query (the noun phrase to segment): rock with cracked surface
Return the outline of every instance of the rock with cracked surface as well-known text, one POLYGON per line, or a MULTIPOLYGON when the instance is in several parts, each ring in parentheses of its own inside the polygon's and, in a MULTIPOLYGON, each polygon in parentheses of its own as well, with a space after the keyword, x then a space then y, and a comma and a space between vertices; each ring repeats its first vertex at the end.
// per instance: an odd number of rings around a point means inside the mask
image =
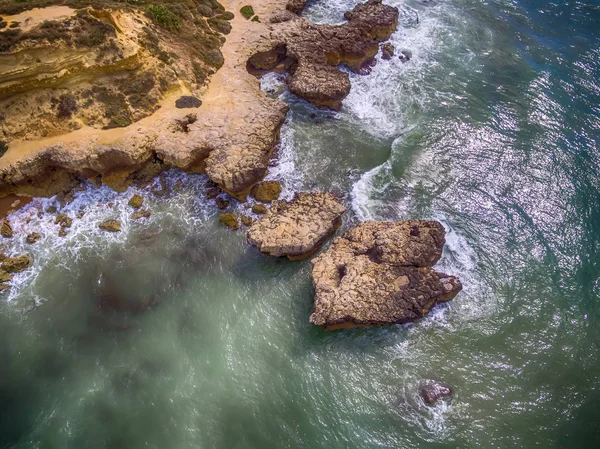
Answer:
POLYGON ((271 207, 261 219, 253 224, 247 234, 248 242, 266 254, 277 257, 285 256, 292 260, 297 260, 309 257, 317 251, 328 237, 332 235, 341 223, 341 218, 346 209, 330 193, 314 192, 308 193, 297 193, 292 201, 274 201, 271 207))
POLYGON ((431 221, 412 220, 401 222, 364 222, 334 241, 329 250, 313 260, 312 278, 315 289, 315 305, 309 322, 330 329, 411 322, 425 316, 435 304, 452 300, 462 288, 459 278, 434 271, 431 267, 440 259, 445 241, 445 231, 439 222, 431 221))

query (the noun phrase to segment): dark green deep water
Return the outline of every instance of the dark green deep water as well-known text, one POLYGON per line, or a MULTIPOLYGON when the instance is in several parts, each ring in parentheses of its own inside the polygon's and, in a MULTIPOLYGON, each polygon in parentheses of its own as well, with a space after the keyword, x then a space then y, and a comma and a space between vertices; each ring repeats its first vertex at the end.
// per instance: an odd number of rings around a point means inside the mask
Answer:
MULTIPOLYGON (((204 178, 170 173, 168 183, 183 179, 184 191, 159 198, 143 191, 154 214, 148 222, 137 225, 128 219, 127 195, 89 188, 63 211, 73 216, 81 206, 87 210, 66 239, 59 239, 49 216, 37 219, 37 208, 54 204, 54 200, 37 201, 11 218, 21 235, 43 228, 44 237, 37 247, 27 248, 19 239, 10 243, 8 254, 32 252, 35 268, 18 276, 11 293, 0 301, 0 448, 227 448, 593 448, 600 444, 600 147, 600 1, 487 0, 389 0, 401 9, 401 24, 392 42, 413 52, 410 63, 380 61, 369 77, 352 76, 353 90, 340 114, 320 112, 288 95, 275 75, 262 81, 266 90, 290 103, 293 109, 283 130, 279 164, 269 176, 284 180, 287 194, 298 189, 331 189, 345 193, 349 209, 344 228, 364 219, 434 218, 446 225, 448 243, 439 269, 460 276, 466 288, 455 300, 414 325, 327 333, 308 324, 312 301, 310 263, 268 259, 247 248, 242 235, 218 227, 216 208, 202 198, 204 178), (418 385, 425 379, 438 379, 455 386, 453 402, 428 409, 418 397, 418 385), (125 231, 109 238, 95 227, 100 219, 121 217, 125 231), (128 310, 114 313, 108 305, 117 301, 128 310)), ((357 0, 316 0, 305 13, 315 21, 336 23, 357 0)))

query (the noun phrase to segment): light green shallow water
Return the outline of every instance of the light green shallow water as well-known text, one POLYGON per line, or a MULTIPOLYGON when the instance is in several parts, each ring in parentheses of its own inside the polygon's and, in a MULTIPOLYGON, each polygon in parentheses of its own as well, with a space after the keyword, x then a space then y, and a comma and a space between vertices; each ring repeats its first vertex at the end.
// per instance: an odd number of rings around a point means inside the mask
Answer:
MULTIPOLYGON (((159 199, 144 191, 154 216, 146 223, 130 223, 126 195, 88 188, 65 211, 73 216, 81 206, 88 210, 66 239, 59 239, 49 216, 38 220, 36 208, 54 201, 37 201, 12 219, 22 234, 43 228, 45 238, 32 250, 35 268, 18 276, 10 296, 0 303, 0 448, 330 448, 596 447, 600 439, 600 379, 598 326, 600 211, 598 127, 600 123, 599 4, 593 1, 389 1, 401 9, 401 25, 392 39, 397 47, 413 50, 411 62, 380 61, 369 77, 352 76, 353 90, 340 114, 319 112, 282 92, 281 80, 269 75, 263 82, 265 89, 291 103, 292 111, 283 132, 279 164, 269 176, 284 180, 287 194, 299 189, 330 189, 347 193, 344 229, 363 219, 435 218, 446 226, 448 243, 438 269, 461 277, 466 289, 451 303, 414 325, 326 333, 307 324, 312 305, 310 263, 268 259, 248 248, 242 235, 219 227, 216 208, 203 199, 204 178, 170 173, 168 183, 184 180, 183 192, 159 199), (451 403, 427 408, 418 397, 418 385, 428 378, 452 384, 456 394, 451 403), (121 217, 125 231, 109 238, 95 227, 99 220, 121 217), (131 306, 128 313, 115 313, 99 306, 118 299, 131 306), (153 308, 139 313, 137 306, 151 303, 153 308)), ((336 23, 357 0, 317 1, 305 13, 316 21, 336 23)), ((11 242, 10 253, 22 253, 26 247, 22 242, 11 242)))

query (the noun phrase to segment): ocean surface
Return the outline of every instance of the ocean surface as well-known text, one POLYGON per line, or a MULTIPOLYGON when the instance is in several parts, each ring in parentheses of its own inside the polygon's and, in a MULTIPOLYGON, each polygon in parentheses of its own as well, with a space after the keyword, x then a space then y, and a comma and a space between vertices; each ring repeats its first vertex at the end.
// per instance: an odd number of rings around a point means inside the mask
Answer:
MULTIPOLYGON (((204 199, 205 177, 168 173, 164 196, 141 190, 154 215, 147 221, 132 222, 127 202, 136 189, 121 194, 89 186, 61 211, 73 217, 83 208, 67 238, 59 238, 51 215, 38 216, 38 209, 58 205, 57 199, 36 200, 11 218, 19 237, 6 244, 9 255, 32 253, 35 267, 15 277, 12 290, 0 298, 0 448, 139 449, 396 448, 600 448, 600 1, 567 0, 385 0, 400 9, 400 25, 391 40, 397 48, 412 51, 410 62, 380 60, 369 76, 350 74, 353 90, 339 113, 319 111, 287 93, 280 75, 268 75, 261 81, 264 91, 289 103, 292 108, 284 128, 278 162, 268 177, 284 182, 286 198, 298 190, 327 189, 344 194, 349 211, 340 233, 361 220, 437 219, 447 229, 447 246, 437 269, 461 277, 465 288, 452 303, 436 308, 427 318, 411 325, 326 332, 308 324, 313 298, 309 263, 265 258, 246 245, 243 234, 220 227, 215 203, 204 199), (454 386, 453 400, 428 408, 419 397, 419 384, 431 378, 454 386), (96 224, 111 217, 123 220, 123 232, 112 236, 100 231, 96 224), (44 234, 38 245, 26 246, 22 237, 33 230, 44 234)), ((338 23, 357 0, 314 0, 304 14, 319 23, 338 23)))

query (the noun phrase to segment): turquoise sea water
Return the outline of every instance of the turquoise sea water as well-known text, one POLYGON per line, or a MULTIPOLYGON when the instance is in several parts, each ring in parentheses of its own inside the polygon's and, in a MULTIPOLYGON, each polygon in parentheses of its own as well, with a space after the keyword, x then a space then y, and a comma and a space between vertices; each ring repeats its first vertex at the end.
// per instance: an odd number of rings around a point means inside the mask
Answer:
MULTIPOLYGON (((283 131, 278 163, 269 176, 284 181, 286 197, 296 190, 322 189, 343 192, 350 211, 340 232, 360 220, 434 218, 445 224, 448 243, 438 269, 461 277, 466 288, 452 303, 435 309, 425 320, 406 326, 326 332, 307 324, 312 305, 310 263, 268 259, 246 246, 243 235, 219 227, 217 209, 203 197, 205 177, 169 173, 167 184, 183 181, 182 193, 171 189, 163 198, 142 191, 154 215, 145 223, 130 222, 127 202, 133 191, 121 195, 90 187, 62 210, 73 217, 81 207, 87 211, 63 240, 49 215, 37 218, 37 210, 56 201, 38 200, 11 218, 20 233, 43 230, 43 240, 32 249, 18 239, 10 243, 9 254, 32 253, 35 268, 17 276, 11 293, 0 300, 0 448, 468 448, 594 448, 600 441, 600 307, 600 49, 600 1, 472 0, 388 0, 401 10, 400 27, 391 39, 398 49, 411 49, 412 61, 380 61, 369 76, 351 75, 353 89, 340 114, 318 111, 286 93, 280 78, 269 74, 262 82, 264 89, 290 103, 292 110, 283 131), (454 386, 454 399, 430 409, 419 399, 418 385, 431 378, 454 386), (124 232, 108 236, 97 229, 98 221, 122 218, 124 232)), ((315 0, 305 14, 321 23, 338 23, 357 0, 315 0)))

